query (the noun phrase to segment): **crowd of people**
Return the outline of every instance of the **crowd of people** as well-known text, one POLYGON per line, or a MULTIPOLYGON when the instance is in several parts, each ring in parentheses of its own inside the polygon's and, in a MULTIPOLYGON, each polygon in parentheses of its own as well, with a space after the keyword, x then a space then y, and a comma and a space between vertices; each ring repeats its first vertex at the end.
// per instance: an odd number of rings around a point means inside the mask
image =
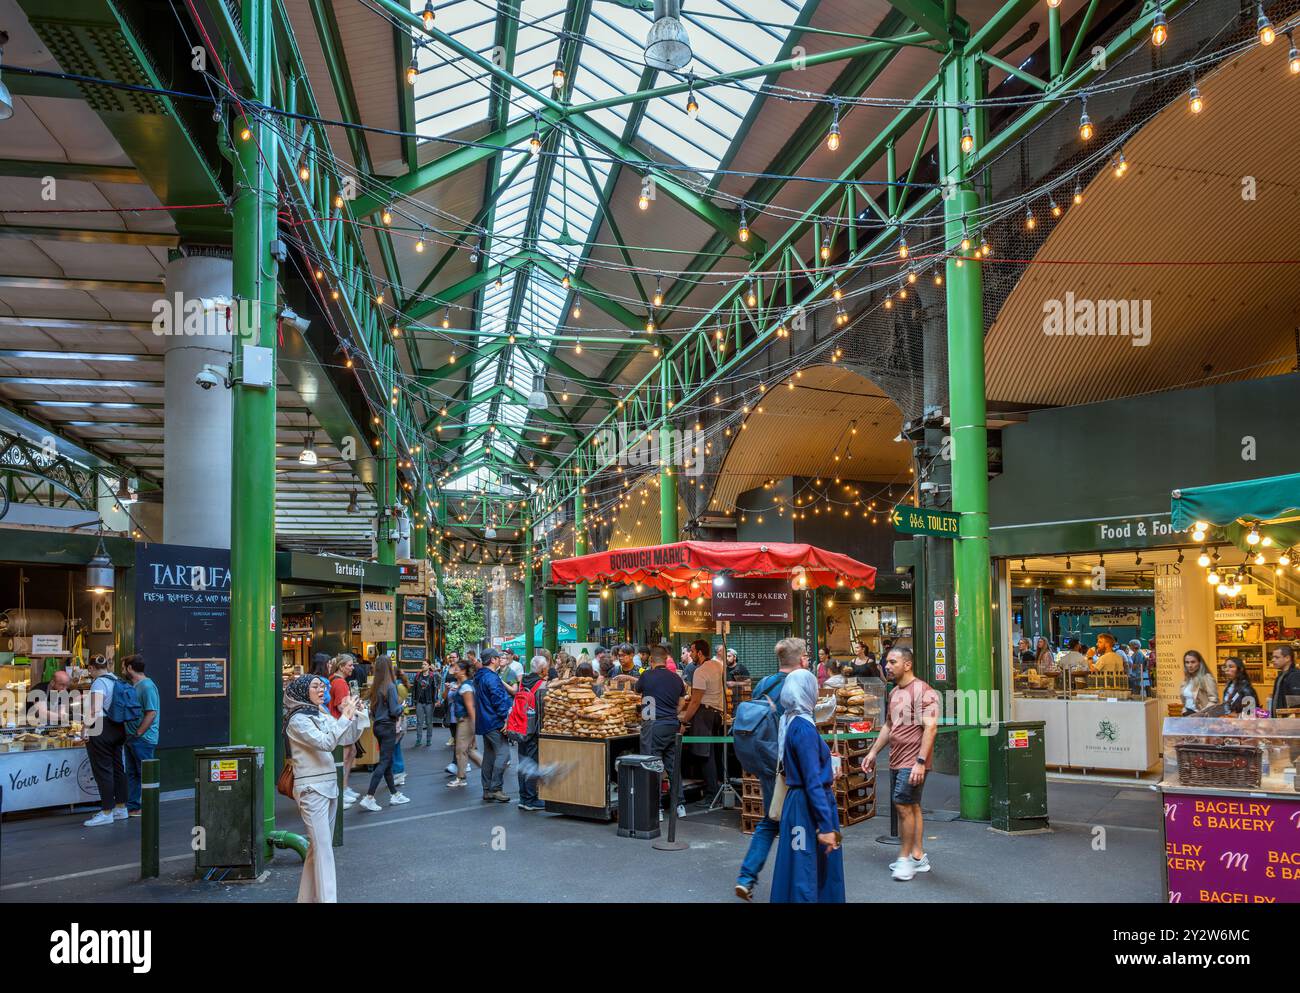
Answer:
POLYGON ((1028 638, 1021 638, 1012 654, 1021 672, 1033 671, 1039 674, 1052 676, 1075 673, 1096 673, 1123 674, 1127 676, 1130 693, 1136 697, 1147 697, 1155 684, 1154 639, 1150 640, 1144 652, 1141 639, 1133 638, 1122 644, 1110 632, 1100 632, 1092 646, 1085 646, 1078 637, 1070 637, 1058 652, 1046 637, 1037 637, 1032 645, 1028 638))

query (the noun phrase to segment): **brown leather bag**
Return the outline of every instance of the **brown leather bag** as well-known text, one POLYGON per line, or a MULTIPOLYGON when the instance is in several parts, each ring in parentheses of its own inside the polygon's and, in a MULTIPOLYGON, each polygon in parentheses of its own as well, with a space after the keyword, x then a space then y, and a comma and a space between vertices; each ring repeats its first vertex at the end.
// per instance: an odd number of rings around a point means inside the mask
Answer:
POLYGON ((294 792, 294 773, 292 760, 290 754, 290 743, 286 733, 285 738, 285 761, 276 781, 276 789, 279 794, 290 799, 295 799, 294 792))

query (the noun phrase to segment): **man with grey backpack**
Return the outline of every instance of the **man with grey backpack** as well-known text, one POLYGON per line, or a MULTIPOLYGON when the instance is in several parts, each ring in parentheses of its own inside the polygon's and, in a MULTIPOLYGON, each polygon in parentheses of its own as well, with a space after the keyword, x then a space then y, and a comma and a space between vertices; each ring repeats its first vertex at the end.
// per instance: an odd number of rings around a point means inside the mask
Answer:
POLYGON ((807 642, 799 638, 786 638, 777 643, 775 650, 779 671, 762 679, 752 690, 751 699, 737 705, 733 727, 734 750, 744 769, 759 778, 762 788, 764 816, 756 825, 735 886, 735 894, 745 900, 751 900, 758 877, 769 855, 772 845, 779 833, 779 822, 766 816, 771 804, 776 780, 778 731, 782 712, 780 700, 782 687, 789 673, 808 666, 807 642))

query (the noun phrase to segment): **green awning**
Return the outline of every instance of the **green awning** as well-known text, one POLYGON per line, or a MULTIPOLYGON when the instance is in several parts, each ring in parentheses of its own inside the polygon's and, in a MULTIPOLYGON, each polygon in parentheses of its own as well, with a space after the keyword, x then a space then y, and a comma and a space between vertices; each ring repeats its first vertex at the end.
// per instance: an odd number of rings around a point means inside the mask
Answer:
POLYGON ((1300 543, 1300 473, 1174 490, 1172 495, 1171 524, 1175 530, 1191 529, 1197 521, 1224 527, 1229 539, 1240 547, 1245 547, 1244 534, 1257 523, 1261 533, 1272 538, 1274 543, 1284 548, 1300 543))
MULTIPOLYGON (((576 632, 569 624, 559 620, 557 627, 557 643, 576 642, 576 632)), ((501 647, 518 653, 524 649, 524 638, 522 634, 504 642, 501 647)), ((544 623, 540 621, 535 626, 534 643, 537 647, 543 645, 544 629, 544 623)))

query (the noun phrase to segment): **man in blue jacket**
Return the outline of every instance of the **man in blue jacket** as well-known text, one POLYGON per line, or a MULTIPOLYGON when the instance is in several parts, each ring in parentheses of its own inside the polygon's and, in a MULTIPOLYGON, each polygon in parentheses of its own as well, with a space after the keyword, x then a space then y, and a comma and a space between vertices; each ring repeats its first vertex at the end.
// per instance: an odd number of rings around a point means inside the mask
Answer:
POLYGON ((509 802, 509 798, 503 791, 504 776, 509 758, 509 747, 504 736, 504 727, 513 702, 510 694, 495 670, 500 658, 497 650, 488 648, 476 661, 477 668, 472 678, 475 697, 476 713, 475 733, 483 737, 481 774, 484 801, 509 802))

